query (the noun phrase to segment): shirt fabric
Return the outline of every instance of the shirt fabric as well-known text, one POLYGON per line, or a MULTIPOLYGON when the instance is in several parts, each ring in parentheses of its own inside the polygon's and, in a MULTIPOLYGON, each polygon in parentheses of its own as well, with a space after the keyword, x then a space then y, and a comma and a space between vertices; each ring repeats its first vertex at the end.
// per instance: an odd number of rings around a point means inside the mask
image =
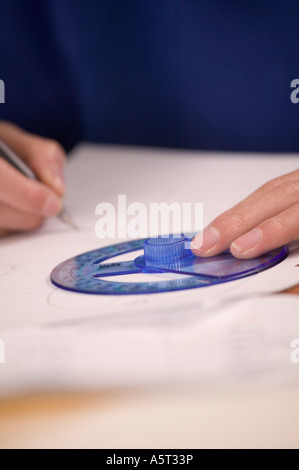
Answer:
POLYGON ((0 77, 5 83, 5 104, 0 104, 0 118, 15 122, 29 131, 58 140, 68 149, 81 140, 110 143, 237 151, 299 151, 299 106, 290 101, 290 82, 299 75, 299 1, 245 0, 208 0, 134 0, 126 2, 122 0, 0 0, 0 77))

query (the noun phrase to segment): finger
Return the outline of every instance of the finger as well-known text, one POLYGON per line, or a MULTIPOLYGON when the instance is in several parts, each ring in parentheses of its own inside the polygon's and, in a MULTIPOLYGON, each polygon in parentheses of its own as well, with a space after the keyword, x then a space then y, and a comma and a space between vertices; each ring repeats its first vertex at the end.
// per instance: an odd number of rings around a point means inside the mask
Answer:
POLYGON ((236 240, 232 243, 230 248, 233 255, 238 258, 246 259, 258 256, 266 252, 299 239, 299 202, 286 210, 260 224, 252 230, 236 240))
MULTIPOLYGON (((291 206, 299 202, 299 180, 285 182, 248 203, 244 203, 230 210, 216 218, 204 231, 203 234, 196 235, 192 244, 192 249, 195 254, 199 256, 212 256, 220 253, 228 249, 232 242, 264 221, 284 211, 291 206)), ((254 231, 253 234, 258 234, 254 231)))
POLYGON ((265 194, 269 191, 271 191, 281 184, 290 181, 298 180, 299 178, 299 169, 296 170, 291 172, 273 179, 267 182, 248 196, 233 207, 232 209, 235 209, 243 205, 253 201, 261 196, 265 194))
POLYGON ((0 236, 12 231, 24 231, 33 230, 41 226, 44 220, 42 217, 23 212, 8 205, 4 203, 0 203, 0 236))
POLYGON ((65 153, 62 147, 55 141, 39 137, 24 131, 15 125, 1 121, 0 126, 0 136, 7 145, 19 156, 27 163, 36 175, 38 179, 53 189, 61 196, 65 193, 65 186, 63 174, 63 168, 65 163, 66 157, 65 153))
POLYGON ((60 212, 62 208, 62 203, 61 199, 54 191, 38 181, 28 179, 24 175, 20 173, 6 161, 0 158, 0 173, 1 177, 0 192, 0 201, 9 205, 20 211, 42 216, 43 217, 48 217, 56 214, 60 212))

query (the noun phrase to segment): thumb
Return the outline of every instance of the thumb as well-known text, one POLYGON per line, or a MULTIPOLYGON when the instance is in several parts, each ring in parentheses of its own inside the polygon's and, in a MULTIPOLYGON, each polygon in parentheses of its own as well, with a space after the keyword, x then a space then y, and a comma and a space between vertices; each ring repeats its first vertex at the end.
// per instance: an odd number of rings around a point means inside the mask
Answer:
POLYGON ((65 192, 65 184, 63 174, 63 170, 66 159, 65 152, 58 142, 31 134, 10 123, 1 121, 0 124, 0 136, 3 140, 34 172, 39 180, 54 190, 61 198, 65 192))

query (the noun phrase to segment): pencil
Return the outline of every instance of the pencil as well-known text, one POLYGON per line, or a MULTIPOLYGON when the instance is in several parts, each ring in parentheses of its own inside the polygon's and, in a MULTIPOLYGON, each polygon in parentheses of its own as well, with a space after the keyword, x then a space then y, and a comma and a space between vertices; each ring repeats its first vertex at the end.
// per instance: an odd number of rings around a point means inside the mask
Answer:
MULTIPOLYGON (((14 153, 10 147, 8 147, 0 138, 0 157, 4 158, 5 160, 21 173, 28 178, 33 180, 37 180, 37 178, 33 171, 14 153)), ((57 216, 67 224, 74 229, 78 229, 75 224, 69 216, 63 207, 57 216)))

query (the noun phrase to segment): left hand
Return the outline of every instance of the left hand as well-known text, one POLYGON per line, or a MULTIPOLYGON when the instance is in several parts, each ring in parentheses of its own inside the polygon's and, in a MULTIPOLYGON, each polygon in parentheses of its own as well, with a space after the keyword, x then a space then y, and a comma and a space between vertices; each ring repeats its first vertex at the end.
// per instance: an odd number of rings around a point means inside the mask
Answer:
POLYGON ((216 255, 230 248, 231 254, 237 258, 247 259, 256 257, 266 252, 299 239, 299 169, 272 180, 266 183, 245 199, 229 210, 225 212, 212 221, 200 235, 194 237, 191 247, 194 254, 201 257, 207 257, 216 255), (198 241, 202 239, 202 244, 198 241))

